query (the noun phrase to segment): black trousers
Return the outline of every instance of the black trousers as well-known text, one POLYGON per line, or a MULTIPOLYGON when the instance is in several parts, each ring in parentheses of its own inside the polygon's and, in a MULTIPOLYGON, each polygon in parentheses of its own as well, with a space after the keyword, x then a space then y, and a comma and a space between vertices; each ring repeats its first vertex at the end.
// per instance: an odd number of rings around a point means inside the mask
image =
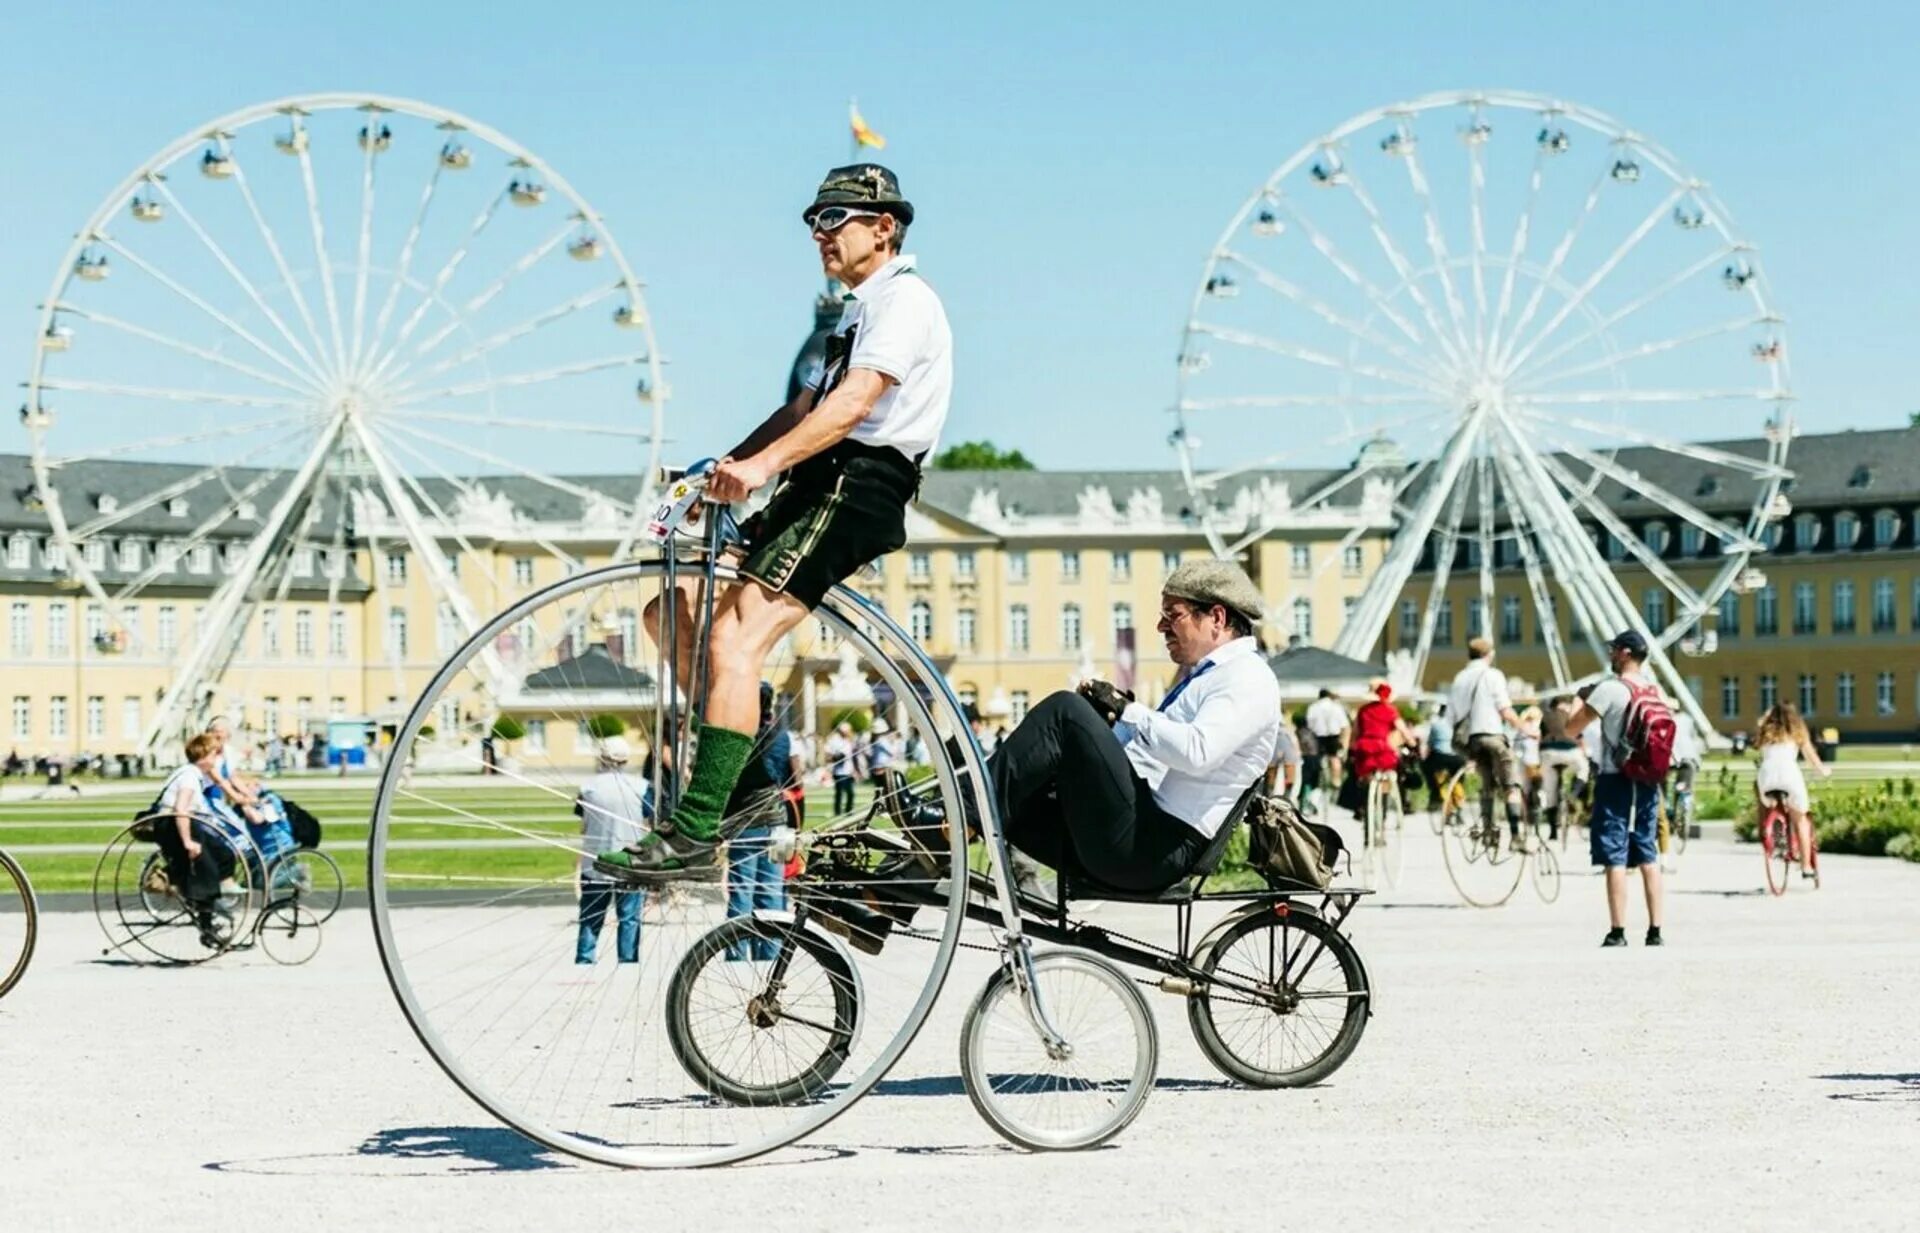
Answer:
POLYGON ((1082 873, 1118 889, 1147 892, 1169 887, 1186 875, 1209 841, 1198 830, 1161 809, 1092 704, 1076 693, 1062 691, 1043 700, 998 747, 987 763, 1008 839, 1015 848, 1056 869, 1082 873))

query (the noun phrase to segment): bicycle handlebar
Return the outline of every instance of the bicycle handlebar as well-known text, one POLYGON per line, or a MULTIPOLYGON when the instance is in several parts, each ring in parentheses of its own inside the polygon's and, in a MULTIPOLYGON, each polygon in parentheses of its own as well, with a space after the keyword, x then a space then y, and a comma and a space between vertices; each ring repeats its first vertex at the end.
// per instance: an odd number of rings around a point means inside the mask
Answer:
POLYGON ((698 513, 689 513, 703 497, 709 483, 719 464, 717 459, 700 459, 680 472, 670 468, 661 468, 661 478, 669 486, 646 527, 647 536, 656 544, 667 542, 683 522, 698 521, 698 513))

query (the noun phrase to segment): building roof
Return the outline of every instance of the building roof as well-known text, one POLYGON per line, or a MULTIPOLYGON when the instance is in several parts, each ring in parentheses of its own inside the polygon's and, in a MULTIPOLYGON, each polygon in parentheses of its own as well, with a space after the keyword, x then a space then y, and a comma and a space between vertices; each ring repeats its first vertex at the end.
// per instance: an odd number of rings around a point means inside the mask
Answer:
POLYGON ((637 693, 652 690, 653 678, 648 674, 614 660, 605 643, 593 643, 581 654, 530 674, 522 686, 526 692, 631 690, 637 693))
POLYGON ((1381 666, 1309 645, 1295 645, 1268 656, 1268 664, 1278 681, 1292 685, 1327 685, 1367 680, 1385 675, 1385 669, 1381 666))

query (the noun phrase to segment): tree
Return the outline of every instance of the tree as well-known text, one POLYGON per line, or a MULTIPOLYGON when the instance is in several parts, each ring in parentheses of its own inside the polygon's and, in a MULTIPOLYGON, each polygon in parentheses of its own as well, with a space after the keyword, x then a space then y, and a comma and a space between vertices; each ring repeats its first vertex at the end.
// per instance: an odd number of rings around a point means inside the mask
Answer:
POLYGON ((508 743, 521 739, 526 735, 525 725, 512 716, 502 715, 496 719, 491 729, 491 734, 498 740, 508 743))
POLYGON ((936 455, 932 464, 934 470, 1009 470, 1030 471, 1035 469, 1034 465, 1019 449, 1002 451, 990 441, 983 440, 976 442, 963 442, 949 446, 936 455))
POLYGON ((623 735, 627 727, 623 718, 617 714, 603 713, 591 717, 586 724, 589 735, 595 739, 600 740, 623 735))

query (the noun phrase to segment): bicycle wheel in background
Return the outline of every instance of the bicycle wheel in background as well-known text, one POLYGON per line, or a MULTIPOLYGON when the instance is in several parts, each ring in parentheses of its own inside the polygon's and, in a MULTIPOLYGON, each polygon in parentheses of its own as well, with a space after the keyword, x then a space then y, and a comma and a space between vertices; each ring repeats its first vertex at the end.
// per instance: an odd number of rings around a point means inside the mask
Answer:
POLYGON ((1694 794, 1690 791, 1676 796, 1676 809, 1671 820, 1672 844, 1675 855, 1684 855, 1687 847, 1693 825, 1694 807, 1694 794))
POLYGON ((7 853, 0 851, 0 998, 4 996, 20 982, 32 958, 37 939, 37 901, 32 887, 22 867, 7 853))
POLYGON ((1770 807, 1761 819, 1760 834, 1767 879, 1767 889, 1775 896, 1784 895, 1789 886, 1792 873, 1792 859, 1791 824, 1784 811, 1777 807, 1770 807))
MULTIPOLYGON (((689 750, 673 723, 677 695, 660 696, 663 665, 640 616, 663 589, 663 564, 648 560, 582 574, 529 596, 490 621, 439 670, 401 728, 378 789, 369 848, 369 891, 375 934, 391 985, 415 1032, 445 1073, 491 1113, 535 1141, 580 1157, 622 1166, 693 1166, 741 1160, 793 1142, 845 1110, 885 1074, 913 1039, 937 995, 959 937, 966 884, 940 874, 966 865, 965 826, 931 826, 938 850, 910 852, 889 811, 864 800, 851 815, 830 818, 818 800, 801 838, 806 868, 782 885, 788 904, 847 930, 866 954, 817 938, 767 949, 793 958, 777 981, 767 952, 725 932, 729 911, 719 872, 585 904, 575 886, 592 861, 574 806, 582 784, 595 770, 596 736, 623 722, 636 774, 660 747, 648 791, 671 792, 661 764, 688 766, 689 750), (875 937, 873 901, 821 893, 829 874, 891 898, 890 937, 875 937), (496 735, 499 773, 483 773, 478 738, 496 735), (582 910, 605 919, 586 964, 582 910), (619 962, 623 913, 632 926, 633 962, 619 962), (455 842, 423 847, 408 842, 426 837, 455 842)), ((776 650, 764 673, 781 707, 818 700, 816 715, 786 714, 791 728, 833 723, 841 709, 873 706, 876 683, 892 690, 891 717, 926 735, 933 766, 911 789, 917 818, 961 819, 985 804, 969 772, 952 764, 948 741, 967 743, 965 722, 942 681, 893 624, 846 591, 838 591, 776 650), (828 664, 836 665, 822 698, 813 687, 828 664)), ((781 801, 752 797, 742 822, 780 815, 781 801)))
POLYGON ((1543 903, 1554 903, 1559 896, 1562 880, 1560 863, 1553 845, 1546 842, 1543 836, 1536 834, 1534 844, 1527 857, 1533 887, 1543 903))
POLYGON ((92 892, 94 913, 112 950, 137 964, 192 965, 210 960, 247 938, 255 915, 265 903, 254 871, 259 867, 258 850, 248 841, 221 827, 198 830, 203 846, 217 850, 215 861, 223 876, 217 891, 210 885, 196 895, 173 882, 167 863, 150 837, 152 826, 174 824, 170 816, 129 825, 111 840, 96 867, 92 892))
POLYGON ((292 897, 301 904, 317 923, 324 924, 336 913, 344 897, 344 877, 338 865, 331 856, 316 849, 297 849, 283 855, 275 861, 269 877, 268 894, 273 897, 292 897))
POLYGON ((1525 862, 1510 841, 1504 820, 1496 818, 1490 820, 1480 807, 1469 806, 1446 830, 1442 837, 1443 860, 1449 876, 1464 902, 1475 907, 1490 908, 1504 905, 1517 889, 1525 873, 1525 862))

